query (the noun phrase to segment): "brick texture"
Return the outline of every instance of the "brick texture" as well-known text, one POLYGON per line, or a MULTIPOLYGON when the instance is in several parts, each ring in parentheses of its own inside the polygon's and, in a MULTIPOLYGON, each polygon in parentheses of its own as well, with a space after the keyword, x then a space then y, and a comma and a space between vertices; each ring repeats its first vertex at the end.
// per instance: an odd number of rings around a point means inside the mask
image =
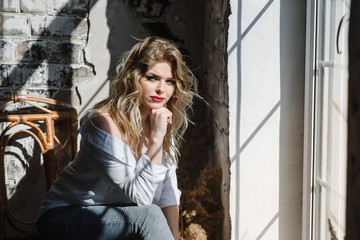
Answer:
POLYGON ((0 2, 0 11, 3 12, 16 12, 18 3, 18 0, 3 0, 1 1, 0 2))
POLYGON ((76 83, 88 80, 93 76, 91 68, 86 66, 78 66, 76 67, 68 65, 52 64, 2 64, 0 67, 1 76, 0 74, 1 86, 7 88, 15 87, 16 88, 21 87, 52 88, 70 88, 76 83))
POLYGON ((56 97, 62 99, 66 99, 76 95, 75 90, 76 84, 90 79, 94 77, 94 72, 92 66, 89 66, 84 59, 84 49, 86 45, 87 37, 89 29, 88 22, 89 0, 2 0, 0 3, 0 51, 0 94, 5 93, 31 93, 35 95, 47 97, 54 97, 56 92, 56 97), (67 96, 61 96, 61 94, 67 94, 67 96))
POLYGON ((48 63, 52 63, 71 64, 71 63, 82 64, 83 62, 83 49, 85 44, 80 42, 76 43, 64 42, 52 41, 36 40, 34 41, 23 41, 17 45, 17 55, 18 61, 30 63, 38 62, 42 62, 46 59, 48 63))
POLYGON ((83 19, 79 17, 75 16, 35 16, 31 18, 31 34, 34 36, 42 36, 65 37, 72 37, 86 39, 87 35, 88 29, 87 19, 83 19))
POLYGON ((48 3, 51 1, 44 1, 46 0, 41 1, 37 0, 21 0, 20 8, 21 12, 28 13, 47 13, 48 11, 48 3))
POLYGON ((0 30, 0 34, 4 36, 27 36, 28 34, 29 25, 28 18, 27 16, 17 15, 9 15, 1 14, 0 17, 1 21, 0 25, 2 25, 2 27, 0 30))
POLYGON ((54 4, 54 11, 58 13, 74 14, 83 15, 88 13, 88 10, 89 0, 75 0, 71 1, 65 0, 56 0, 54 4))
POLYGON ((16 46, 13 42, 4 40, 0 40, 0 62, 10 62, 15 61, 16 57, 16 46))

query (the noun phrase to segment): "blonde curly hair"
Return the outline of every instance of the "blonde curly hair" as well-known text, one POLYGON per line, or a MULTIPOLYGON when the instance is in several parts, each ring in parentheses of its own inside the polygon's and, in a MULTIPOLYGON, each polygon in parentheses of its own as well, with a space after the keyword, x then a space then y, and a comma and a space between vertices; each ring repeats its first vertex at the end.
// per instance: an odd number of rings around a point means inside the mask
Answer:
POLYGON ((191 108, 193 101, 193 97, 198 95, 197 90, 197 82, 193 74, 184 61, 181 53, 175 45, 164 39, 157 37, 149 37, 140 41, 129 51, 122 56, 122 60, 117 68, 117 75, 115 79, 111 84, 111 92, 108 98, 94 106, 95 111, 91 118, 93 118, 103 113, 109 113, 118 127, 122 135, 124 142, 129 145, 134 155, 138 157, 137 149, 141 138, 142 126, 140 108, 141 103, 142 89, 139 83, 139 79, 147 72, 148 68, 160 62, 167 62, 171 67, 172 73, 176 83, 174 93, 167 103, 167 107, 174 114, 173 124, 168 126, 167 132, 164 138, 163 149, 167 156, 173 163, 177 163, 178 157, 180 156, 178 147, 187 128, 190 121, 187 112, 191 108))

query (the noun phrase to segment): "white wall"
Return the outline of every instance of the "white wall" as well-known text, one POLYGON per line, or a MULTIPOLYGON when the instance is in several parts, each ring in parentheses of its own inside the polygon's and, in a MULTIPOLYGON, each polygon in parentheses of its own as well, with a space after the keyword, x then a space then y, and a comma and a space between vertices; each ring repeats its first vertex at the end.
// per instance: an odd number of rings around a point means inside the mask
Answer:
POLYGON ((292 240, 301 239, 302 162, 303 132, 304 59, 305 53, 305 1, 291 0, 287 1, 273 0, 268 1, 262 0, 257 1, 249 0, 238 1, 231 0, 231 14, 229 24, 228 63, 230 120, 230 146, 231 168, 230 210, 232 227, 232 239, 271 239, 292 240))
POLYGON ((109 1, 92 0, 89 16, 89 28, 88 43, 85 50, 85 57, 87 62, 94 66, 95 73, 95 77, 90 80, 76 85, 81 103, 77 108, 78 114, 81 116, 85 111, 96 103, 102 100, 108 96, 110 88, 109 87, 110 81, 114 79, 115 75, 115 68, 118 61, 123 53, 131 48, 133 44, 137 42, 133 37, 142 38, 145 36, 145 31, 141 25, 131 14, 125 4, 120 1, 108 0, 109 1))

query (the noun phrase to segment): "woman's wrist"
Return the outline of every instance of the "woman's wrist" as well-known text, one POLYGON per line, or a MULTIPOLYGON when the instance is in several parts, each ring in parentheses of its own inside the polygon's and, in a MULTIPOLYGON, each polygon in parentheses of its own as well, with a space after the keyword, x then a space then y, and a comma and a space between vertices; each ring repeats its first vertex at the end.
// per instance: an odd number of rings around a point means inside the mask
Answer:
POLYGON ((162 146, 164 138, 164 136, 162 136, 159 134, 153 134, 149 139, 149 145, 158 145, 162 146))
POLYGON ((150 158, 151 162, 155 164, 160 165, 162 164, 162 155, 163 149, 162 151, 163 143, 163 139, 153 137, 149 139, 149 144, 148 148, 146 152, 146 155, 150 158))

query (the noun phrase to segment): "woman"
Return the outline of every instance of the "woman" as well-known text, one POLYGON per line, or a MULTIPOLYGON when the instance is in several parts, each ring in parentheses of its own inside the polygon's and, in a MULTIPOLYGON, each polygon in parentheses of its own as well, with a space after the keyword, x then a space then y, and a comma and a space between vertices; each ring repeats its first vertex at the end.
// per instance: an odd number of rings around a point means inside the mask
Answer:
POLYGON ((37 224, 39 233, 49 239, 179 239, 178 220, 178 209, 180 193, 177 186, 176 169, 179 152, 178 145, 189 121, 186 111, 191 107, 193 98, 196 94, 196 83, 193 75, 182 59, 182 55, 174 45, 163 39, 156 37, 149 37, 139 42, 128 52, 124 54, 116 79, 112 83, 110 96, 92 109, 82 118, 79 131, 82 137, 77 157, 64 169, 46 196, 41 207, 37 224))

